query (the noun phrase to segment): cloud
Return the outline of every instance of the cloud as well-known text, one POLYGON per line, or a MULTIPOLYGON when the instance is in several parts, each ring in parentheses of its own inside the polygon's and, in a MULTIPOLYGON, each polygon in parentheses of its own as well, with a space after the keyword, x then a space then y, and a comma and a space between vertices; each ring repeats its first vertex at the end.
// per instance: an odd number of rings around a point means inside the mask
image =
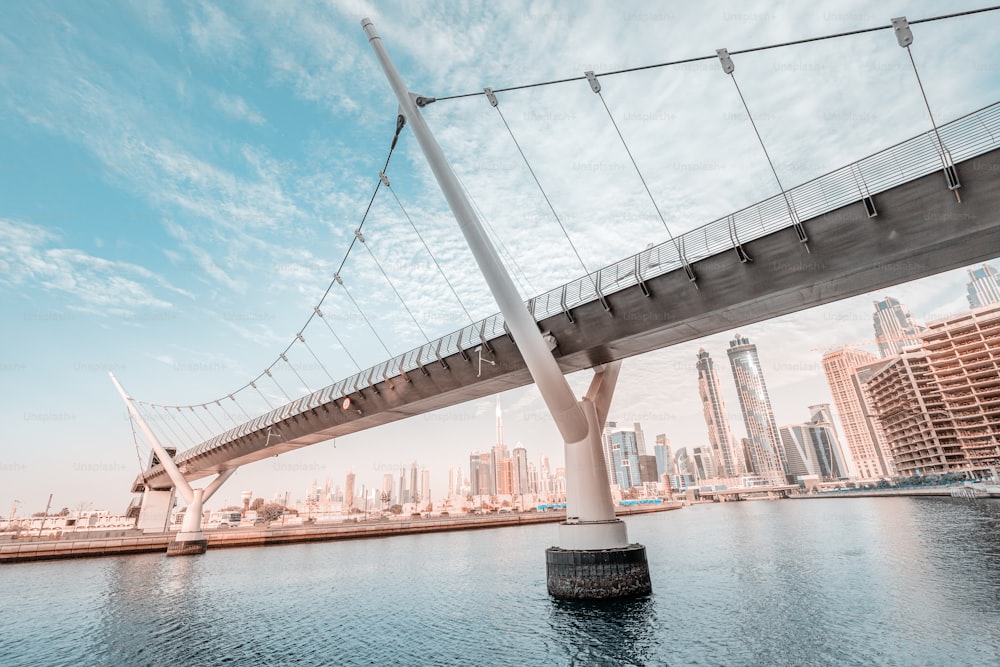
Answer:
POLYGON ((213 101, 215 108, 228 117, 232 119, 247 122, 256 125, 262 125, 266 122, 265 118, 244 99, 237 95, 230 95, 223 92, 216 92, 213 101))
POLYGON ((188 31, 194 47, 203 54, 221 57, 231 57, 244 48, 246 39, 241 30, 222 9, 214 5, 204 3, 191 12, 190 21, 188 31))
POLYGON ((165 295, 156 295, 165 291, 189 299, 193 296, 146 269, 135 264, 96 257, 77 249, 53 246, 60 241, 56 234, 32 224, 0 218, 0 264, 4 270, 0 274, 0 285, 10 288, 27 289, 37 286, 67 298, 58 305, 71 310, 98 315, 131 315, 144 309, 169 310, 174 304, 165 295))

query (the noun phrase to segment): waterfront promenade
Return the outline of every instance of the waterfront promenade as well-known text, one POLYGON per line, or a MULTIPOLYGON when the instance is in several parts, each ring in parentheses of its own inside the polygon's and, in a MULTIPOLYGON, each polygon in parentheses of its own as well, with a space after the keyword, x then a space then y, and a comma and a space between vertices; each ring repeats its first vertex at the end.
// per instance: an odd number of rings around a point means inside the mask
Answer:
MULTIPOLYGON (((472 530, 559 522, 565 520, 565 511, 548 511, 478 515, 467 514, 444 517, 393 519, 376 519, 330 523, 320 522, 289 526, 274 523, 270 526, 226 528, 205 531, 209 549, 281 545, 285 544, 386 537, 434 532, 472 530)), ((0 564, 44 560, 164 552, 175 533, 144 534, 136 530, 102 531, 98 535, 68 535, 60 539, 36 538, 0 539, 0 564)), ((680 509, 682 501, 668 501, 658 505, 618 507, 618 515, 623 516, 680 509)))
POLYGON ((789 497, 796 499, 834 498, 923 496, 940 496, 970 498, 1000 498, 1000 485, 979 483, 973 484, 968 483, 959 485, 954 484, 946 485, 906 486, 879 488, 840 489, 808 494, 797 494, 789 497))

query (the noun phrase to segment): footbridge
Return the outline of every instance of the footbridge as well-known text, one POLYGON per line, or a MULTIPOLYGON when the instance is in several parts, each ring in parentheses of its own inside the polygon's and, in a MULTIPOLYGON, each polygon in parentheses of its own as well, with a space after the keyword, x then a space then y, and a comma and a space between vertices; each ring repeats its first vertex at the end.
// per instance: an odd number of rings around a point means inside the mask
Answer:
MULTIPOLYGON (((212 435, 179 453, 179 438, 159 438, 142 414, 144 408, 172 408, 141 403, 113 382, 158 459, 136 479, 133 489, 145 493, 140 521, 150 517, 164 525, 177 490, 188 503, 183 524, 167 555, 203 553, 208 545, 201 528, 202 504, 242 465, 328 440, 535 382, 565 444, 566 518, 559 526, 557 545, 546 550, 547 588, 556 597, 599 598, 644 595, 652 591, 644 545, 629 542, 626 524, 615 517, 601 437, 619 374, 621 359, 991 258, 1000 246, 1000 102, 978 109, 943 125, 936 124, 909 47, 914 40, 906 17, 890 21, 899 46, 906 49, 928 116, 930 130, 789 189, 782 184, 735 76, 734 54, 719 48, 713 56, 734 85, 777 186, 777 195, 674 237, 621 132, 616 132, 671 239, 524 302, 485 227, 419 109, 437 101, 409 91, 370 19, 361 25, 400 108, 386 167, 403 127, 410 129, 501 312, 293 400, 271 374, 280 360, 299 376, 286 354, 298 343, 308 348, 303 334, 313 315, 274 363, 242 389, 253 388, 266 375, 289 400, 254 418, 209 427, 209 403, 171 407, 187 421, 189 412, 212 435), (591 385, 582 399, 575 394, 564 375, 594 368, 591 385), (190 482, 215 474, 215 478, 201 489, 190 482)), ((604 98, 599 75, 589 71, 581 78, 599 98, 615 130, 619 128, 604 98)), ((503 119, 497 95, 509 89, 479 91, 503 119)), ((383 167, 372 201, 382 185, 391 188, 383 167)), ((367 248, 362 230, 367 211, 354 235, 367 248)), ((338 270, 323 299, 337 282, 347 290, 338 270)))
MULTIPOLYGON (((938 128, 955 161, 947 174, 929 131, 788 190, 806 240, 790 216, 780 194, 699 227, 670 242, 646 250, 525 302, 548 342, 562 372, 570 373, 992 258, 1000 246, 1000 102, 938 128), (957 176, 961 201, 949 186, 957 176)), ((277 408, 177 454, 174 460, 189 481, 338 437, 530 384, 533 380, 499 313, 277 408)), ((138 477, 134 488, 168 489, 173 486, 161 463, 138 477)))

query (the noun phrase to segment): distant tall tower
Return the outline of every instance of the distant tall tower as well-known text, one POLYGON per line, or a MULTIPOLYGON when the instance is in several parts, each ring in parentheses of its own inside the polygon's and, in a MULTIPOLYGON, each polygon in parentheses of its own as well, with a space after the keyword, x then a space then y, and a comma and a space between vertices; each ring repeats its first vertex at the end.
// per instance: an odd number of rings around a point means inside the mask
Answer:
POLYGON ((671 444, 669 438, 664 434, 658 434, 655 441, 654 452, 656 459, 658 479, 666 474, 673 474, 673 460, 671 444))
POLYGON ((470 494, 476 496, 481 494, 479 482, 480 478, 480 473, 479 469, 480 465, 480 453, 476 452, 470 454, 469 474, 470 488, 470 494))
POLYGON ((829 404, 819 404, 808 407, 810 414, 810 422, 813 426, 813 442, 817 450, 817 458, 820 468, 820 475, 835 478, 845 478, 849 476, 849 470, 846 457, 836 432, 829 404))
POLYGON ((881 423, 875 415, 875 410, 864 384, 871 376, 871 367, 878 366, 879 359, 871 353, 847 347, 843 347, 824 354, 822 358, 823 367, 846 440, 848 459, 845 463, 851 475, 856 475, 863 479, 877 479, 894 474, 891 448, 885 436, 881 423))
POLYGON ((719 474, 728 477, 735 477, 742 474, 745 469, 743 458, 737 448, 733 438, 726 413, 726 408, 718 377, 709 353, 703 349, 698 350, 696 368, 698 372, 698 383, 705 421, 708 429, 709 443, 716 461, 719 474))
MULTIPOLYGON (((420 490, 418 484, 418 468, 417 463, 415 460, 411 465, 410 471, 409 500, 411 502, 416 502, 420 490)), ((422 498, 419 500, 426 500, 422 498)))
POLYGON ((496 445, 504 445, 501 408, 500 397, 498 393, 496 400, 496 426, 497 436, 496 445))
POLYGON ((606 422, 604 431, 602 435, 602 440, 605 458, 609 486, 613 486, 618 484, 614 459, 612 451, 611 434, 617 427, 617 422, 606 422))
POLYGON ((727 352, 731 364, 750 445, 750 464, 754 473, 775 484, 786 483, 784 457, 774 416, 755 345, 737 333, 727 352))
POLYGON ((514 449, 512 454, 514 463, 514 488, 513 492, 516 494, 526 494, 530 492, 529 481, 529 469, 526 450, 520 443, 514 449))
POLYGON ((349 509, 353 507, 354 501, 354 496, 355 474, 353 471, 346 474, 344 498, 344 505, 345 509, 349 509))
POLYGON ((393 485, 394 481, 392 473, 387 473, 383 475, 383 481, 381 491, 382 495, 385 497, 387 502, 391 502, 393 499, 393 485))
POLYGON ((615 482, 621 489, 625 490, 642 485, 638 443, 638 438, 636 432, 631 430, 619 430, 611 433, 609 440, 612 454, 612 461, 614 468, 615 482))
POLYGON ((692 460, 694 464, 695 472, 698 481, 716 477, 717 473, 715 466, 715 458, 714 454, 709 446, 697 446, 692 448, 692 460))
POLYGON ((635 433, 637 450, 639 455, 643 456, 647 454, 644 435, 640 423, 634 421, 633 425, 633 429, 635 433))
POLYGON ((919 334, 926 329, 916 322, 906 307, 901 304, 897 299, 887 296, 884 300, 874 302, 873 325, 881 359, 899 354, 905 346, 919 342, 919 334))
POLYGON ((1000 302, 1000 274, 989 264, 984 264, 980 267, 968 270, 970 281, 967 285, 967 298, 971 309, 973 309, 1000 302))
POLYGON ((425 507, 431 503, 430 471, 426 469, 421 469, 421 491, 420 495, 421 499, 421 507, 425 507))
POLYGON ((834 429, 828 403, 809 407, 810 421, 805 423, 782 426, 780 432, 788 463, 789 476, 816 475, 824 479, 831 480, 846 478, 848 474, 843 455, 834 429))

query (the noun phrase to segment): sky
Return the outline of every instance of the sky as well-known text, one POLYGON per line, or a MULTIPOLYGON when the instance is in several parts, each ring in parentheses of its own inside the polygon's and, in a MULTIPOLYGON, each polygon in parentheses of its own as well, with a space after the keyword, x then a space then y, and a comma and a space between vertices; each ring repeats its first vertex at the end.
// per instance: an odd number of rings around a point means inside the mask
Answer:
MULTIPOLYGON (((0 11, 0 378, 5 437, 0 442, 0 513, 42 511, 51 492, 53 506, 125 510, 132 481, 150 454, 147 443, 134 441, 127 413, 107 374, 112 371, 136 399, 161 405, 199 404, 227 396, 264 371, 302 330, 309 348, 296 343, 272 375, 237 396, 250 414, 326 385, 387 358, 379 340, 395 355, 457 329, 498 310, 408 129, 404 129, 387 171, 392 187, 377 194, 363 228, 367 244, 346 252, 378 181, 395 127, 397 105, 359 24, 371 17, 411 91, 434 98, 615 70, 889 24, 892 17, 924 18, 985 6, 982 2, 813 2, 683 3, 157 2, 6 3, 0 11), (343 347, 320 320, 303 327, 338 269, 347 289, 336 284, 321 306, 343 347), (433 251, 428 256, 405 214, 433 251)), ((584 80, 497 94, 501 110, 565 229, 564 236, 498 114, 481 95, 435 102, 423 114, 498 242, 525 299, 593 271, 668 238, 601 104, 584 80)), ((909 61, 889 30, 732 57, 741 89, 782 182, 790 187, 931 128, 909 61)), ((715 60, 601 78, 602 93, 674 236, 777 193, 777 187, 734 89, 715 60)), ((313 480, 342 485, 349 469, 369 487, 412 461, 431 470, 435 496, 444 491, 449 466, 467 466, 469 453, 494 445, 494 400, 489 397, 244 466, 208 505, 235 504, 244 490, 268 498, 278 491, 299 499, 313 480)), ((832 402, 819 359, 825 346, 872 339, 872 301, 888 293, 902 301, 921 322, 964 310, 966 273, 958 270, 739 329, 757 346, 779 425, 808 420, 807 405, 832 402)), ((649 442, 664 432, 677 448, 707 443, 694 364, 700 346, 716 359, 734 433, 745 434, 725 351, 733 331, 625 360, 611 412, 614 421, 641 424, 649 442)), ((936 120, 945 122, 1000 98, 1000 12, 914 25, 912 52, 936 120)), ((534 386, 503 393, 505 441, 562 465, 562 444, 534 386)), ((590 384, 586 371, 568 377, 578 395, 590 384)), ((179 449, 192 445, 176 432, 179 449)))

